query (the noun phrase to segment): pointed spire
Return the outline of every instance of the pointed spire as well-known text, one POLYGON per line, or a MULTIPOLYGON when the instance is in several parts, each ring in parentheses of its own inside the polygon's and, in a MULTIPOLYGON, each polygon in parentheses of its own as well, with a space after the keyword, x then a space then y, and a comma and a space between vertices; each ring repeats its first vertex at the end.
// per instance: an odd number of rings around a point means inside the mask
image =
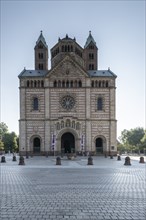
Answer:
POLYGON ((36 40, 36 45, 41 41, 46 48, 48 48, 47 44, 46 43, 45 39, 43 35, 42 30, 40 31, 40 35, 37 41, 36 40))
POLYGON ((92 42, 94 42, 92 43, 96 45, 96 43, 91 33, 91 31, 89 31, 89 35, 86 41, 84 48, 85 48, 92 42))

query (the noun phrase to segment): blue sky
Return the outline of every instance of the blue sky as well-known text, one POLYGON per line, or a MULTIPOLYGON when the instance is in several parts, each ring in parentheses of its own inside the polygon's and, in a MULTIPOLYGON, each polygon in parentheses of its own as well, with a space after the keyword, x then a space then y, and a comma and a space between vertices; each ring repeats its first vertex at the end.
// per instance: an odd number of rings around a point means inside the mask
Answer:
POLYGON ((71 38, 76 37, 76 41, 83 47, 88 36, 90 29, 96 42, 99 52, 98 58, 99 68, 103 70, 110 68, 117 76, 116 107, 117 129, 117 136, 119 137, 122 130, 138 127, 145 127, 145 1, 109 1, 52 1, 2 1, 1 2, 1 121, 5 122, 8 126, 10 131, 15 131, 18 135, 19 131, 18 121, 19 119, 19 84, 18 75, 26 66, 26 69, 34 69, 34 47, 41 30, 43 30, 43 34, 50 50, 58 41, 58 37, 63 38, 67 33, 71 38))

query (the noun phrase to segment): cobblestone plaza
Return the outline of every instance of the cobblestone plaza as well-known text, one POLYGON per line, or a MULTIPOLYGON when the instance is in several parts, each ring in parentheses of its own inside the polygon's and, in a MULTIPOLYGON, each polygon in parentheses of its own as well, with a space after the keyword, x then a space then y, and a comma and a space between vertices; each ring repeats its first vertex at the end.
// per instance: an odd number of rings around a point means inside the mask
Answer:
POLYGON ((25 158, 25 165, 23 166, 18 165, 19 161, 18 155, 16 163, 12 161, 12 155, 8 155, 6 158, 6 163, 0 163, 1 179, 1 212, 0 219, 5 220, 43 220, 47 219, 51 220, 66 219, 72 220, 79 219, 85 220, 120 219, 120 220, 125 219, 129 220, 132 219, 141 220, 146 219, 145 204, 145 184, 145 164, 141 164, 136 158, 131 159, 131 166, 124 166, 125 156, 119 162, 115 156, 113 159, 101 157, 93 157, 93 165, 87 165, 87 157, 78 157, 74 160, 68 160, 64 157, 61 162, 61 166, 56 166, 56 157, 33 157, 25 158))

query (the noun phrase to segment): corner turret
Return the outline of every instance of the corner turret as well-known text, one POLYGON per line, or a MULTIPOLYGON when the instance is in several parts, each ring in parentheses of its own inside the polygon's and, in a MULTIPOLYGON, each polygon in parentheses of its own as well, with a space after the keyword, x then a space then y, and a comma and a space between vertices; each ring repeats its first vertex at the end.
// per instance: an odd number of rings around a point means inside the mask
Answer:
POLYGON ((45 39, 42 33, 42 30, 40 34, 40 35, 37 41, 36 40, 36 45, 34 49, 35 51, 35 70, 48 70, 48 47, 46 43, 45 39))
POLYGON ((89 31, 89 35, 86 41, 84 48, 84 54, 85 64, 85 68, 87 71, 90 70, 98 70, 98 49, 96 45, 96 43, 91 33, 91 31, 89 31))

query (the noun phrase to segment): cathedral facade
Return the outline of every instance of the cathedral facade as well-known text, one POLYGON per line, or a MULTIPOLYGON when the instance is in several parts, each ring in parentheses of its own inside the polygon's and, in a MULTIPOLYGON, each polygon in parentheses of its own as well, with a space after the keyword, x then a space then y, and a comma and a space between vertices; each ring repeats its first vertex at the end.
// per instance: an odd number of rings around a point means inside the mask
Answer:
POLYGON ((77 154, 86 154, 99 155, 104 154, 111 155, 116 155, 117 151, 116 142, 116 128, 115 107, 116 75, 110 69, 104 70, 98 70, 98 49, 95 41, 90 31, 84 47, 84 48, 78 44, 75 38, 71 38, 67 35, 62 39, 59 38, 57 42, 50 51, 51 57, 51 67, 48 69, 48 47, 42 32, 41 32, 34 49, 35 53, 35 70, 29 70, 25 69, 19 74, 20 88, 20 109, 19 132, 20 136, 19 147, 19 151, 21 155, 57 155, 70 153, 77 154))

